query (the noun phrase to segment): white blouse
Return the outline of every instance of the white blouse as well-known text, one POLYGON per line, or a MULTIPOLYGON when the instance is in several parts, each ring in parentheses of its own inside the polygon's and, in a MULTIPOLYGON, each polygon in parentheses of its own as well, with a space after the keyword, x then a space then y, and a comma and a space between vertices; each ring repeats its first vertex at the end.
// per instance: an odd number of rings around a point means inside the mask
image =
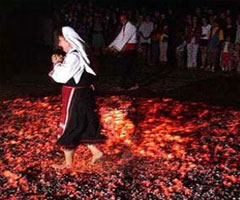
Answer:
POLYGON ((67 83, 72 77, 77 85, 78 84, 84 71, 84 69, 89 73, 95 75, 96 75, 94 71, 88 66, 83 65, 81 61, 81 58, 79 54, 75 49, 71 49, 66 55, 63 61, 55 64, 52 71, 49 74, 49 76, 53 78, 54 80, 55 81, 59 83, 67 83))

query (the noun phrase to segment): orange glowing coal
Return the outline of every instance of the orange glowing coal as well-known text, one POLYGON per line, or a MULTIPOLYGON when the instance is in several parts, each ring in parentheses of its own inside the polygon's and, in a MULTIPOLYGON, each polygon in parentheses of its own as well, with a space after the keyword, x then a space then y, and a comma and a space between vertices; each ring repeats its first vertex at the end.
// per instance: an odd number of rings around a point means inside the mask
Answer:
MULTIPOLYGON (((240 138, 239 133, 240 111, 229 108, 211 106, 201 103, 176 101, 172 99, 147 98, 138 98, 133 101, 130 97, 124 96, 97 97, 97 101, 99 117, 102 127, 102 131, 108 138, 105 144, 99 145, 105 155, 102 161, 93 166, 89 166, 90 152, 83 146, 78 147, 75 157, 75 167, 71 170, 55 171, 49 167, 52 163, 61 161, 63 157, 62 152, 56 144, 57 138, 57 128, 60 117, 61 105, 60 96, 39 98, 21 98, 3 101, 0 106, 0 129, 1 137, 0 152, 3 158, 0 164, 0 181, 1 199, 21 199, 23 194, 28 195, 29 199, 52 197, 57 197, 69 195, 73 198, 87 199, 81 191, 86 189, 86 193, 93 198, 113 198, 118 187, 129 184, 126 188, 136 184, 143 193, 154 195, 160 199, 171 199, 171 195, 179 193, 187 197, 195 194, 194 187, 187 184, 193 184, 195 170, 200 174, 207 173, 207 168, 214 171, 218 165, 221 176, 220 183, 224 189, 240 182, 238 164, 240 160, 239 146, 240 138), (91 189, 92 187, 90 179, 99 181, 95 185, 95 189, 91 189), (56 181, 54 186, 49 177, 56 181), (129 169, 132 177, 126 174, 129 169), (88 179, 82 174, 88 174, 88 179), (79 189, 81 182, 83 188, 79 189)), ((138 193, 132 188, 129 193, 139 199, 138 193)))

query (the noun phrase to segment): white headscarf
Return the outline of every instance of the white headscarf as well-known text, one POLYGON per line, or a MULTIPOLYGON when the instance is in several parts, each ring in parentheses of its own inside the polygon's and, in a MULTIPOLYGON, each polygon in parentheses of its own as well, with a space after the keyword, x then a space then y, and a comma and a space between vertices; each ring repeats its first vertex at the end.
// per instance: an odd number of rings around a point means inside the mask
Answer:
POLYGON ((71 27, 66 26, 62 27, 62 32, 65 39, 70 43, 72 47, 78 51, 79 51, 82 61, 81 59, 81 63, 80 61, 82 67, 89 73, 96 75, 94 71, 93 71, 89 65, 90 65, 90 60, 89 60, 84 48, 85 41, 74 31, 71 27))

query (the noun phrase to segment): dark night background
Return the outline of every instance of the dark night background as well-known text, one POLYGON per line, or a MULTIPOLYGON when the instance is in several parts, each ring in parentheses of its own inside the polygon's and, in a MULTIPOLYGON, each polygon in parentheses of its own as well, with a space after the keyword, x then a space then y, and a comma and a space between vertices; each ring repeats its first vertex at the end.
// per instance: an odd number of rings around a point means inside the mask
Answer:
MULTIPOLYGON (((22 73, 45 73, 50 58, 48 57, 50 49, 43 48, 40 41, 42 36, 41 29, 44 20, 47 16, 51 16, 52 12, 55 8, 59 8, 69 1, 65 0, 1 0, 0 3, 0 61, 1 65, 0 72, 0 82, 10 81, 13 76, 22 73)), ((133 0, 129 1, 125 0, 92 0, 91 3, 102 6, 107 6, 110 4, 114 6, 134 8, 137 5, 142 7, 146 7, 154 9, 166 9, 167 6, 178 11, 189 9, 193 9, 197 6, 212 6, 217 5, 222 9, 225 5, 235 8, 239 1, 235 0, 179 0, 133 0)))

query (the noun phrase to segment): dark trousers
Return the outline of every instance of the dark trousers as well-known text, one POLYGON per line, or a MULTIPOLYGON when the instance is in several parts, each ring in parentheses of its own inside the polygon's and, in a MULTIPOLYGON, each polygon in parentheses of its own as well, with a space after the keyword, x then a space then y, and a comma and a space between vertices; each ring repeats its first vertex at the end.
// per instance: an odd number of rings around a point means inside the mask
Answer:
POLYGON ((152 41, 151 46, 151 54, 152 60, 151 61, 155 64, 157 64, 159 61, 159 56, 160 52, 158 51, 160 51, 159 46, 159 41, 152 41))
POLYGON ((136 67, 137 51, 135 50, 130 50, 128 51, 124 51, 121 55, 120 59, 121 65, 121 76, 120 85, 121 87, 126 89, 129 88, 133 86, 137 83, 136 76, 136 67))

